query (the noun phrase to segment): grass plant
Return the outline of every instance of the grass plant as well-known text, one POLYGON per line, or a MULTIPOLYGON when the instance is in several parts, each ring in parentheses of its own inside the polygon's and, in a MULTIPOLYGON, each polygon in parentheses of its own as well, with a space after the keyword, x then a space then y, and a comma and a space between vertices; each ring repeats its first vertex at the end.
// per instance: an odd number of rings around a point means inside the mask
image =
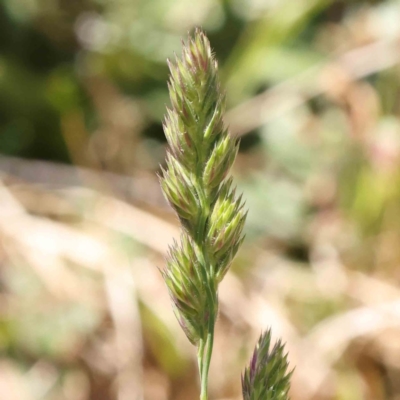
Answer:
MULTIPOLYGON (((208 375, 213 347, 214 331, 218 310, 218 287, 244 239, 243 230, 247 213, 240 195, 238 197, 229 172, 238 151, 239 142, 230 135, 223 122, 225 103, 218 76, 218 67, 207 38, 198 28, 188 43, 183 45, 182 56, 169 63, 170 72, 169 91, 172 106, 168 109, 164 124, 164 130, 169 146, 166 161, 166 168, 162 170, 161 185, 165 196, 178 215, 182 228, 180 240, 170 247, 166 266, 162 273, 169 291, 176 317, 190 342, 197 347, 198 363, 201 389, 200 400, 208 400, 208 375)), ((242 376, 244 400, 286 400, 289 384, 286 358, 283 354, 283 348, 278 342, 270 353, 270 331, 261 336, 250 366, 242 376)))

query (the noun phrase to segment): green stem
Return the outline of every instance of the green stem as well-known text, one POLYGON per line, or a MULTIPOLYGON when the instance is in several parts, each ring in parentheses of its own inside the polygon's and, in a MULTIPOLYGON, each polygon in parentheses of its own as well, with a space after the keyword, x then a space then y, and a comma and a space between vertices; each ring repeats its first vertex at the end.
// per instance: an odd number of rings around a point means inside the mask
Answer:
MULTIPOLYGON (((208 312, 209 310, 208 322, 206 330, 206 338, 202 338, 199 343, 198 359, 201 387, 200 400, 208 400, 208 375, 211 359, 213 347, 214 331, 217 310, 216 303, 217 305, 216 289, 214 286, 214 282, 213 277, 206 273, 206 268, 202 268, 204 276, 207 298, 208 312)), ((196 243, 200 264, 204 266, 208 265, 211 270, 212 267, 208 259, 208 255, 204 247, 200 246, 196 243)))
MULTIPOLYGON (((200 400, 208 400, 208 376, 213 348, 214 332, 217 308, 217 300, 215 284, 214 271, 212 264, 209 259, 208 254, 208 250, 206 244, 206 229, 207 223, 210 213, 210 207, 209 200, 204 189, 201 177, 203 168, 199 168, 193 176, 199 198, 201 213, 198 223, 198 229, 195 236, 195 244, 199 261, 202 266, 201 271, 207 294, 207 301, 209 314, 208 319, 206 339, 202 338, 199 343, 198 356, 198 361, 201 387, 200 400)), ((198 162, 198 165, 202 166, 203 162, 198 162)))
POLYGON ((208 376, 211 359, 212 355, 213 347, 214 333, 215 319, 215 315, 210 315, 209 325, 208 330, 205 348, 203 346, 203 353, 205 349, 205 357, 202 362, 200 373, 201 381, 201 387, 200 400, 208 400, 208 376))
MULTIPOLYGON (((217 301, 216 294, 216 290, 214 289, 212 280, 206 274, 205 279, 208 281, 206 287, 208 302, 208 309, 209 313, 206 338, 200 339, 198 351, 198 362, 201 386, 200 400, 208 400, 207 387, 208 389, 208 375, 211 359, 213 347, 214 331, 216 316, 216 306, 217 301)), ((200 262, 206 263, 204 253, 200 252, 199 254, 200 262)))
POLYGON ((198 367, 200 379, 200 383, 202 380, 202 373, 203 359, 204 353, 205 343, 204 339, 200 339, 198 349, 197 360, 198 358, 198 367))

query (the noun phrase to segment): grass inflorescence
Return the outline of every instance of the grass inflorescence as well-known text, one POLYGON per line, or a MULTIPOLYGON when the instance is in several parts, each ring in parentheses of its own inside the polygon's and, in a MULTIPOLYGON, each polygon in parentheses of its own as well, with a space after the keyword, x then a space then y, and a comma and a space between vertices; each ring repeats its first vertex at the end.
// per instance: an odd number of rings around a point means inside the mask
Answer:
MULTIPOLYGON (((187 337, 198 349, 198 363, 201 385, 200 400, 207 400, 208 373, 212 354, 215 324, 218 311, 218 286, 226 273, 244 238, 243 229, 247 214, 241 196, 237 196, 229 171, 237 155, 239 142, 230 135, 223 122, 225 103, 218 76, 218 68, 208 40, 201 30, 197 29, 187 44, 183 44, 182 56, 173 62, 168 62, 170 70, 169 92, 172 106, 167 111, 164 123, 164 130, 169 146, 166 161, 166 168, 162 170, 161 185, 166 198, 177 214, 182 225, 181 238, 170 247, 165 269, 161 272, 168 288, 176 316, 187 337)), ((246 372, 243 379, 246 389, 253 382, 252 373, 246 372)), ((244 400, 265 399, 251 395, 244 400)))

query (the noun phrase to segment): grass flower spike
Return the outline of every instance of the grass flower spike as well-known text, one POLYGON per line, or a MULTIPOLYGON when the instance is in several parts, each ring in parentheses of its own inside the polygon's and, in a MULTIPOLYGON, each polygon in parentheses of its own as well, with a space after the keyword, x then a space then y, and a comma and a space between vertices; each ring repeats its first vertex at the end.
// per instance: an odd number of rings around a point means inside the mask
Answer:
POLYGON ((245 369, 242 379, 243 400, 289 400, 290 379, 292 372, 288 372, 288 368, 287 355, 284 351, 284 347, 279 340, 271 350, 271 331, 269 330, 262 334, 254 351, 249 367, 245 369))
POLYGON ((201 384, 201 400, 208 400, 207 389, 208 373, 213 346, 214 328, 218 310, 218 300, 217 293, 218 285, 227 271, 243 240, 242 232, 246 216, 241 199, 236 197, 232 181, 228 175, 238 150, 238 142, 230 136, 223 123, 224 99, 217 74, 217 63, 213 55, 207 38, 201 30, 197 30, 189 43, 183 45, 182 57, 169 64, 170 72, 169 92, 172 106, 167 112, 164 124, 164 131, 169 145, 166 166, 161 179, 161 185, 165 196, 178 215, 183 228, 179 243, 174 243, 170 249, 163 275, 169 291, 177 318, 188 338, 198 349, 198 361, 201 384))

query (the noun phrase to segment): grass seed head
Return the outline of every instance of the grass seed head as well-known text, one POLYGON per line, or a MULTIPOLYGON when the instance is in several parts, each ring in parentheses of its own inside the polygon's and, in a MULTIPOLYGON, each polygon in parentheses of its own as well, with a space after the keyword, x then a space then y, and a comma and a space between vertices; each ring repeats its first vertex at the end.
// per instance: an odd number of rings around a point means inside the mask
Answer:
POLYGON ((165 170, 161 179, 161 185, 166 198, 178 215, 183 228, 180 245, 172 246, 163 275, 167 285, 179 323, 192 343, 197 344, 209 331, 209 316, 215 322, 217 307, 217 286, 226 272, 243 239, 242 230, 246 216, 240 199, 236 198, 231 179, 227 177, 238 150, 238 142, 230 136, 223 123, 225 100, 220 85, 217 73, 217 63, 212 53, 209 42, 204 33, 198 28, 187 44, 183 44, 182 56, 168 63, 170 71, 169 92, 172 106, 167 111, 164 123, 164 130, 169 146, 165 170))
POLYGON ((288 366, 287 355, 285 352, 284 345, 279 341, 271 348, 271 331, 269 330, 260 336, 249 365, 245 370, 242 376, 242 391, 244 400, 289 400, 290 379, 292 372, 288 372, 288 366))

